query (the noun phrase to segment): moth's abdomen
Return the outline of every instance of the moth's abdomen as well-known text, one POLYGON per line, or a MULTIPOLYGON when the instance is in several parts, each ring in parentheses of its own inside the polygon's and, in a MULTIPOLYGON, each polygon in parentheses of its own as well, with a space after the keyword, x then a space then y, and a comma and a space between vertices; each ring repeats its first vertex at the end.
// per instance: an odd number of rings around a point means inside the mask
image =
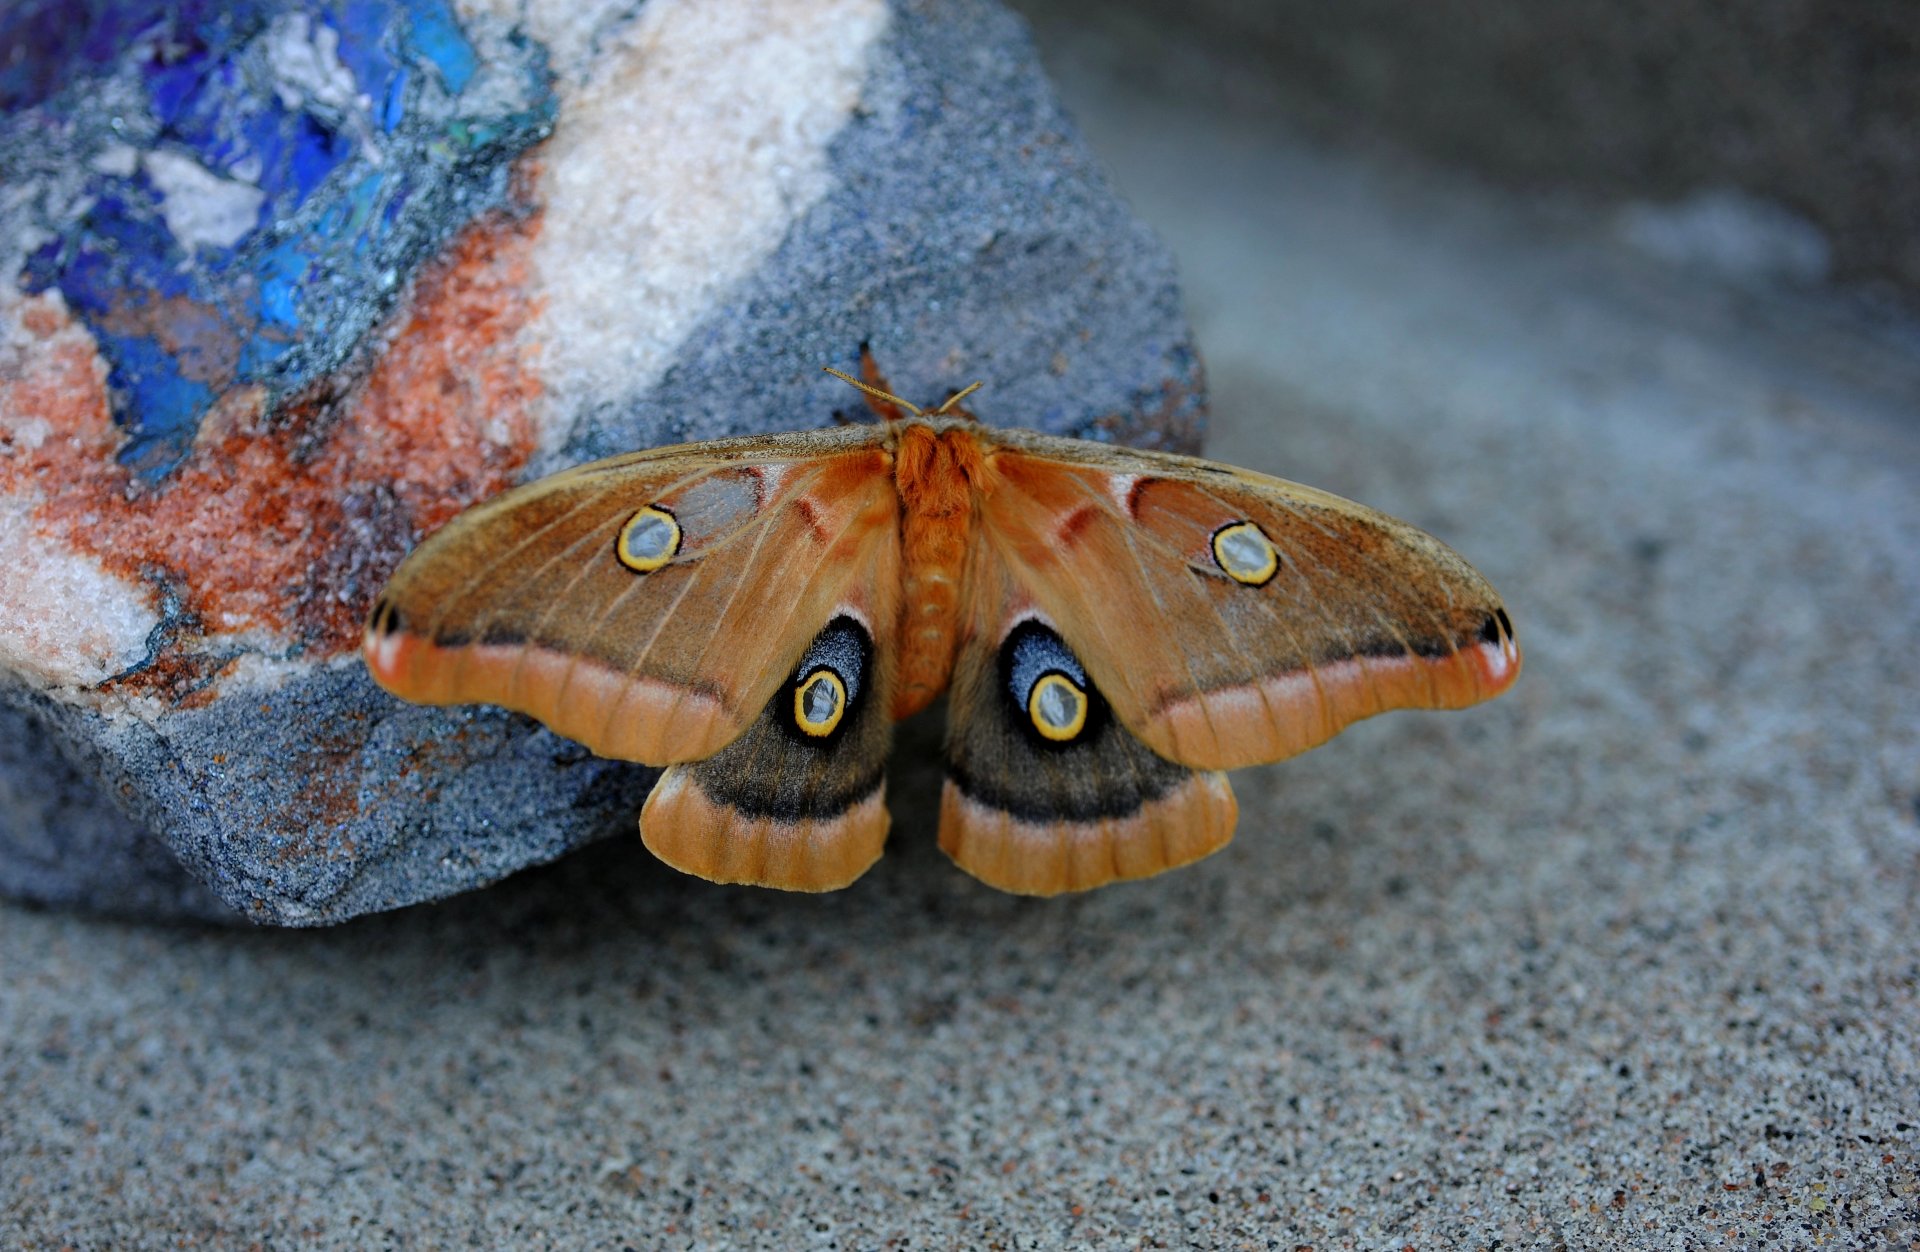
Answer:
POLYGON ((902 505, 903 596, 899 625, 899 681, 894 700, 894 716, 901 719, 925 707, 948 686, 954 662, 965 559, 969 546, 976 498, 990 483, 992 469, 977 439, 965 428, 952 428, 936 433, 925 425, 911 424, 901 430, 896 448, 896 482, 902 505))

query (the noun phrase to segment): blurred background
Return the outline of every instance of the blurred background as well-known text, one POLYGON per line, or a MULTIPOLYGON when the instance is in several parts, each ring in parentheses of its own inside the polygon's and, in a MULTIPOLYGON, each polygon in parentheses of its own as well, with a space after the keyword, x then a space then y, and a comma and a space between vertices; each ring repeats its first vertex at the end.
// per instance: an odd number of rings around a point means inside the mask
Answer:
POLYGON ((1920 18, 1899 0, 1834 5, 1812 0, 1757 0, 1739 5, 1582 0, 1550 5, 1471 0, 1416 4, 1371 0, 1339 5, 1142 0, 1096 8, 1031 0, 1016 6, 1030 18, 1049 64, 1077 91, 1135 88, 1249 123, 1265 122, 1331 143, 1387 143, 1515 192, 1575 196, 1590 205, 1692 205, 1699 260, 1768 269, 1802 282, 1833 278, 1887 295, 1914 296, 1920 279, 1920 18))

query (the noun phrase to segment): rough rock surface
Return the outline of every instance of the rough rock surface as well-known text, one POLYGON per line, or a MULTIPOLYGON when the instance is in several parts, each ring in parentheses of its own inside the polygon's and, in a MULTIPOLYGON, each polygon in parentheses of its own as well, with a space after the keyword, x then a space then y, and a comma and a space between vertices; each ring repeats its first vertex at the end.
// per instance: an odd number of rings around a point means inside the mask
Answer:
POLYGON ((97 4, 92 23, 48 22, 34 5, 0 18, 0 43, 37 49, 0 67, 0 534, 13 557, 0 572, 0 888, 30 899, 141 913, 231 913, 280 924, 321 924, 469 888, 631 824, 652 772, 595 759, 522 719, 493 710, 405 709, 372 688, 354 653, 366 604, 402 553, 464 505, 534 473, 641 445, 825 424, 850 394, 818 371, 869 340, 897 386, 929 398, 978 377, 988 420, 1177 448, 1197 442, 1201 387, 1166 253, 1118 202, 1053 100, 1018 23, 992 4, 597 4, 417 1, 309 6, 253 0, 236 5, 97 4))

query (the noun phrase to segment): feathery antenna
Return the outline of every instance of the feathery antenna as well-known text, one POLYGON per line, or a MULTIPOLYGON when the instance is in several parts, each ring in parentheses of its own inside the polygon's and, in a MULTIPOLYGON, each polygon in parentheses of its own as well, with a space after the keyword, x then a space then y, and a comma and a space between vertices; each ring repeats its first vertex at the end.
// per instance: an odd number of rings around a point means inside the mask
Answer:
POLYGON ((983 381, 976 381, 965 388, 955 393, 951 396, 933 412, 937 416, 947 414, 958 402, 978 389, 983 385, 983 381))
POLYGON ((897 405, 918 417, 947 415, 964 398, 983 386, 983 381, 977 381, 952 395, 931 413, 896 395, 831 367, 822 367, 823 371, 855 387, 870 396, 881 401, 897 405))
POLYGON ((831 367, 822 367, 824 371, 855 387, 865 393, 878 399, 901 406, 916 416, 927 416, 923 410, 910 402, 831 367))

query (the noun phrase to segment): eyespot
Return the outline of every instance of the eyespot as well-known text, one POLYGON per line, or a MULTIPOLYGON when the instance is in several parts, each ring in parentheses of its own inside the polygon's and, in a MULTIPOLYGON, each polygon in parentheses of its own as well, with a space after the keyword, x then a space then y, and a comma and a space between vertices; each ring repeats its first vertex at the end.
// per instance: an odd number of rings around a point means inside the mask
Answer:
POLYGON ((1079 661, 1058 634, 1036 618, 1019 622, 1003 642, 1000 655, 1002 683, 1013 708, 1022 712, 1035 733, 1047 742, 1062 746, 1082 739, 1100 722, 1103 706, 1079 661))
POLYGON ((616 555, 623 565, 639 573, 650 573, 663 567, 679 550, 682 539, 681 529, 672 514, 657 506, 650 505, 637 511, 621 528, 616 543, 616 555))
POLYGON ((830 669, 822 667, 813 671, 796 687, 794 695, 794 720, 799 729, 809 735, 820 737, 828 735, 839 725, 847 706, 847 691, 839 676, 830 669))
POLYGON ((791 686, 791 719, 780 721, 803 742, 828 739, 841 732, 848 714, 858 715, 873 661, 873 642, 864 625, 850 615, 840 615, 828 623, 815 638, 795 668, 791 686))
POLYGON ((1027 704, 1028 714, 1036 730, 1047 739, 1057 742, 1067 742, 1078 736, 1085 726, 1089 704, 1085 691, 1064 675, 1056 672, 1050 672, 1043 675, 1034 685, 1027 704))
POLYGON ((1211 546, 1216 562, 1226 574, 1240 583, 1251 586, 1262 586, 1273 577, 1279 566, 1278 552, 1260 527, 1250 521, 1242 521, 1224 527, 1214 533, 1211 546))

